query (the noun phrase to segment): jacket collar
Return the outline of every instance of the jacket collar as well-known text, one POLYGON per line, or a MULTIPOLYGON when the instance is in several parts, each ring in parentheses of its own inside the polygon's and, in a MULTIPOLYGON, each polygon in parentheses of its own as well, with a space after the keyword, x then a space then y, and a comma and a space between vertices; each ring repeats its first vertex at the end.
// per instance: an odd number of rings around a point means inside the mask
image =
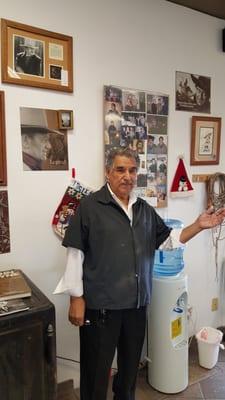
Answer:
MULTIPOLYGON (((100 203, 107 204, 112 203, 118 205, 118 204, 114 198, 112 196, 107 186, 107 182, 99 191, 95 193, 97 201, 102 202, 100 203)), ((137 197, 137 201, 140 201, 139 197, 138 199, 137 197)))

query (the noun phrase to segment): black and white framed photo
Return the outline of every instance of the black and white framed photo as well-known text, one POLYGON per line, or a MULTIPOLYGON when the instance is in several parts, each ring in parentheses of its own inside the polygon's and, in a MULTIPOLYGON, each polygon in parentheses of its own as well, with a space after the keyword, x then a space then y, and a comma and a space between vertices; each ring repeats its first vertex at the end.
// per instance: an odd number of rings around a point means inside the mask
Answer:
POLYGON ((73 129, 73 110, 59 110, 58 113, 59 129, 67 129, 65 130, 73 129))
POLYGON ((185 111, 206 113, 210 113, 210 108, 211 86, 211 79, 208 77, 195 74, 191 73, 176 71, 176 110, 185 111))

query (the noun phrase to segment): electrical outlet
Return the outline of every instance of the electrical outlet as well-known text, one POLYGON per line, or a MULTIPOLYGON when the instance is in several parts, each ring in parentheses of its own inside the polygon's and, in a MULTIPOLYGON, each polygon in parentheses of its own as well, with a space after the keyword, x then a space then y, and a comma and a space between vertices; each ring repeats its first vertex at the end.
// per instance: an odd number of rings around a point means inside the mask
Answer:
POLYGON ((218 310, 218 298, 212 298, 211 307, 211 311, 215 311, 218 310))

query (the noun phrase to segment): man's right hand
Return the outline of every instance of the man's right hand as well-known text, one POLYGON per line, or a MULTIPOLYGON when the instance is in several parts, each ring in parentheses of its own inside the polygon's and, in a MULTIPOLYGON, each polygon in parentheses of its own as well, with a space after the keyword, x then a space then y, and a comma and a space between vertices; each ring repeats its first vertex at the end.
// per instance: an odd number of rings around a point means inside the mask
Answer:
POLYGON ((84 296, 79 297, 75 297, 71 296, 70 299, 69 315, 68 316, 70 323, 76 326, 80 326, 84 325, 85 304, 85 301, 83 297, 84 296))

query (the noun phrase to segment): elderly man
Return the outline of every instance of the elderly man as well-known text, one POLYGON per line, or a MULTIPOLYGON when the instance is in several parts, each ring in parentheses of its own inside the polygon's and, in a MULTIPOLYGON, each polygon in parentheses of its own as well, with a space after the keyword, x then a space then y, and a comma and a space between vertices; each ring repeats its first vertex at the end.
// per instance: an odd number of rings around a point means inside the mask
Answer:
POLYGON ((114 378, 113 384, 114 400, 134 400, 137 372, 145 333, 146 315, 146 307, 150 300, 153 262, 155 250, 170 237, 170 241, 177 242, 176 235, 182 243, 186 242, 204 229, 213 227, 220 223, 225 216, 225 209, 215 212, 209 210, 200 215, 194 223, 178 232, 171 231, 165 224, 153 208, 142 199, 135 196, 132 191, 136 181, 139 162, 137 154, 129 149, 120 148, 112 151, 108 156, 106 168, 107 183, 98 191, 85 198, 81 203, 67 230, 63 243, 68 249, 68 258, 66 271, 55 292, 67 292, 70 296, 69 320, 73 324, 80 327, 80 361, 81 381, 80 386, 81 400, 105 400, 107 395, 107 388, 111 364, 116 350, 117 356, 118 371, 114 378))
POLYGON ((40 126, 31 126, 21 125, 21 129, 22 143, 24 170, 42 170, 43 161, 47 159, 51 148, 50 139, 50 133, 51 131, 47 128, 40 126))

